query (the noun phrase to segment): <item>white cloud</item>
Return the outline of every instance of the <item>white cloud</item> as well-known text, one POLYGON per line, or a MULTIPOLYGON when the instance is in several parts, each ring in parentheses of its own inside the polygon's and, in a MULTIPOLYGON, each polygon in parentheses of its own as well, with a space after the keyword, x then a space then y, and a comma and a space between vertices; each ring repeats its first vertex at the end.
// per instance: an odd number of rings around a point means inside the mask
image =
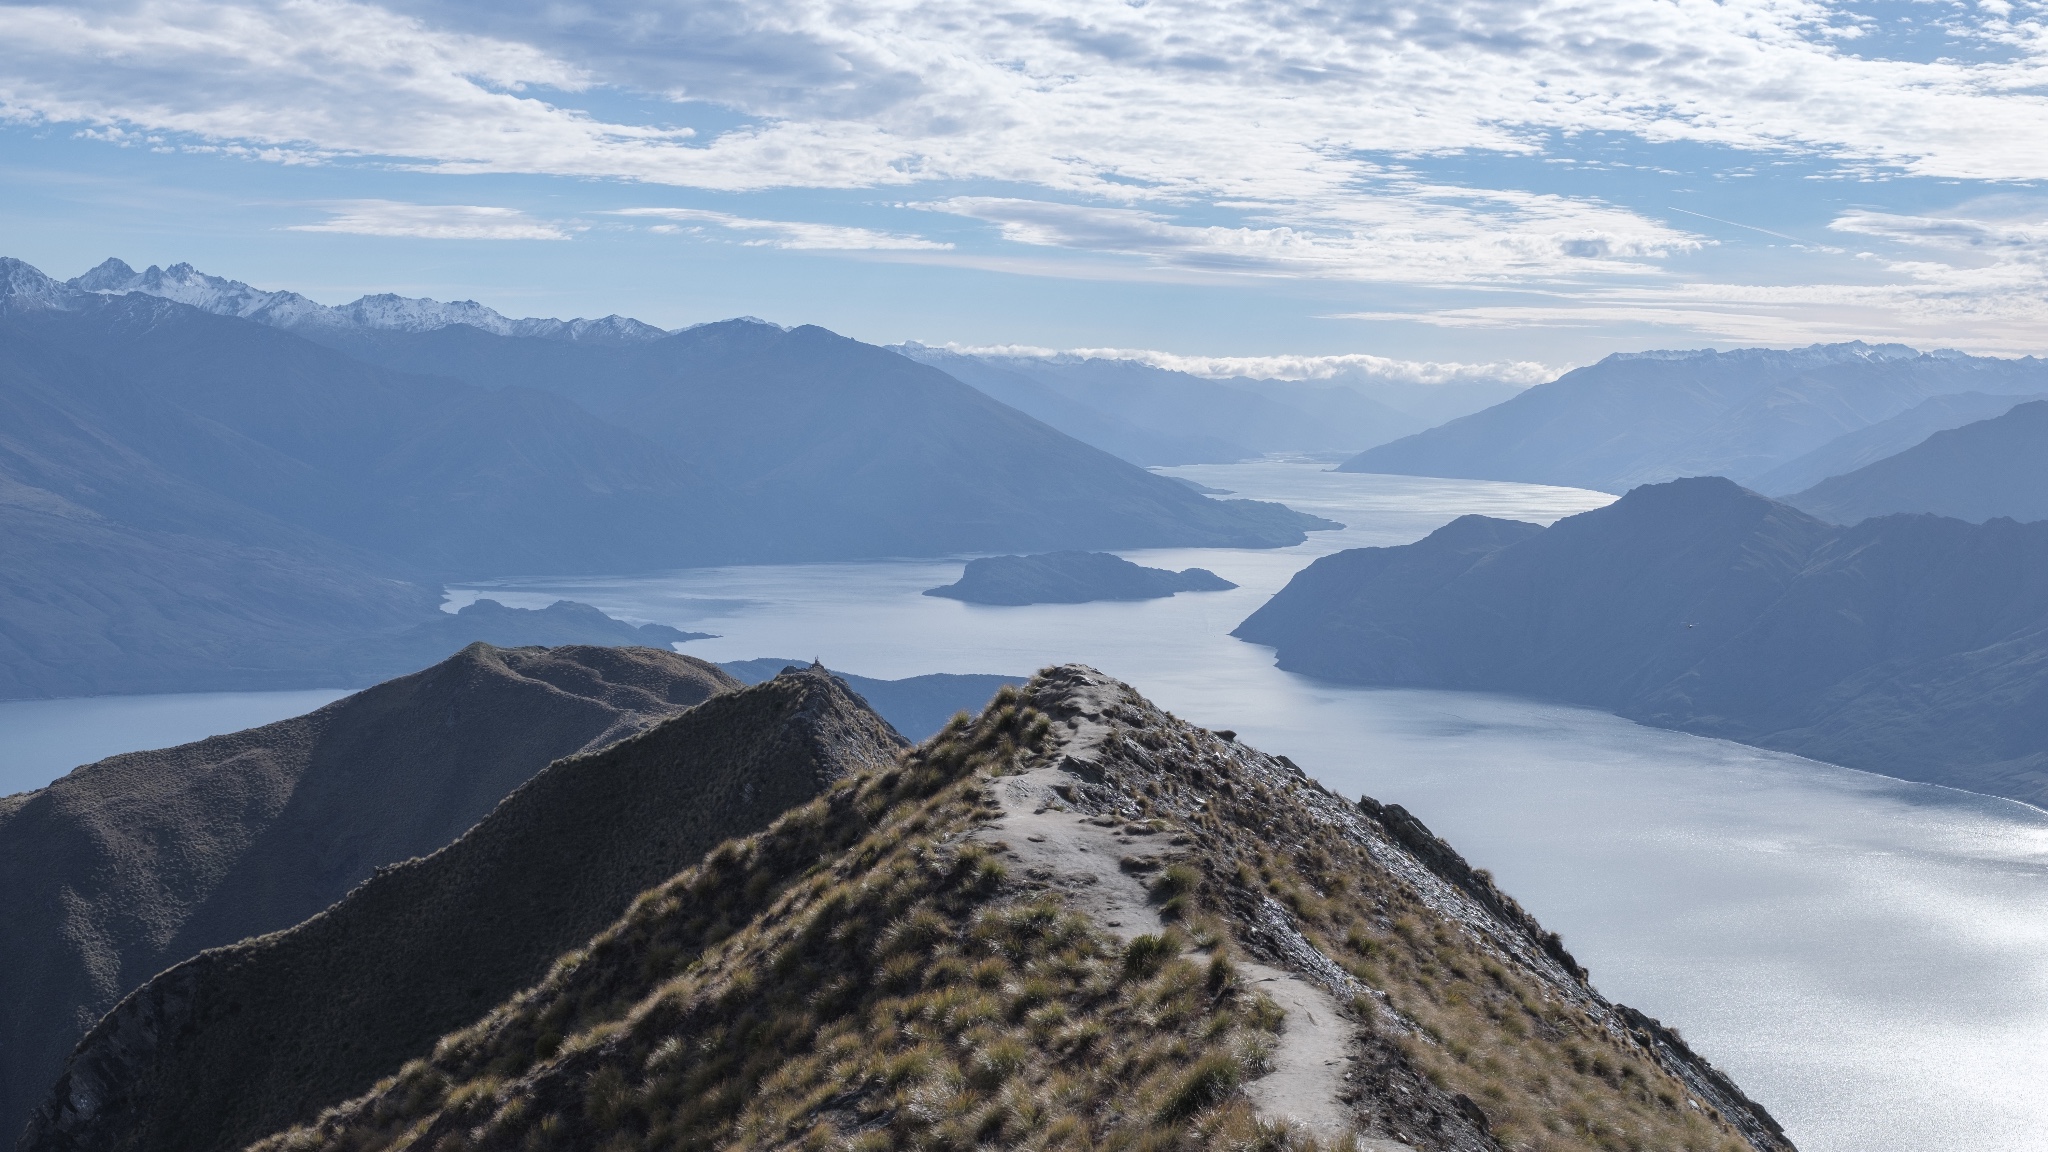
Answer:
POLYGON ((1556 197, 1403 184, 1400 195, 1371 200, 1300 223, 1260 227, 1177 224, 1157 212, 1128 208, 1085 206, 1017 198, 957 197, 920 206, 996 223, 1005 239, 1024 244, 1126 254, 1160 263, 1204 271, 1446 284, 1535 276, 1654 273, 1646 259, 1701 246, 1696 238, 1614 208, 1556 197))
POLYGON ((751 218, 707 210, 671 208, 638 208, 615 210, 614 215, 658 218, 672 223, 655 226, 656 230, 684 228, 697 232, 706 226, 742 233, 767 233, 764 237, 742 241, 743 244, 793 250, 902 251, 941 251, 953 249, 953 244, 918 237, 848 226, 751 218))
MULTIPOLYGON (((1942 17, 1958 37, 1940 58, 1888 59, 1867 18, 1828 0, 1134 0, 618 0, 600 5, 514 0, 81 0, 0 4, 0 117, 71 124, 110 139, 306 163, 370 156, 443 173, 544 173, 728 190, 947 186, 928 206, 985 221, 1023 249, 1092 253, 1137 275, 1313 277, 1427 285, 1545 284, 1556 302, 1435 312, 1437 323, 1594 322, 1605 315, 1724 331, 1803 333, 1850 320, 1910 330, 1953 321, 1998 340, 2040 339, 2035 225, 1849 212, 1835 235, 1889 249, 1870 270, 1887 284, 1684 287, 1659 271, 1700 238, 1610 202, 1429 182, 1412 159, 1457 153, 1536 156, 1561 134, 1598 133, 1824 161, 1865 173, 1998 181, 2048 180, 2048 13, 2041 0, 1995 0, 1942 17), (672 98, 678 118, 708 106, 727 127, 707 132, 592 113, 620 90, 672 98), (951 195, 997 184, 1007 195, 951 195)), ((772 246, 945 252, 931 241, 862 229, 706 216, 669 223, 751 235, 772 246)), ((950 254, 990 265, 1016 254, 950 254)))
POLYGON ((99 3, 0 6, 0 98, 13 113, 198 136, 255 148, 406 157, 449 170, 603 175, 720 188, 902 184, 928 178, 1007 180, 1108 197, 1226 199, 1327 209, 1354 199, 1373 170, 1358 155, 1473 149, 1531 153, 1543 132, 1607 131, 1760 150, 1805 150, 1963 179, 2048 178, 2048 101, 2040 93, 2048 42, 2035 7, 2018 20, 1988 10, 1955 18, 2002 52, 1984 61, 1862 58, 1840 34, 1855 23, 1821 0, 1369 0, 1347 4, 1171 0, 1112 5, 1038 0, 772 0, 582 5, 520 0, 491 5, 415 0, 402 11, 359 2, 200 3, 195 0, 103 0, 99 3), (596 119, 531 94, 534 87, 570 93, 613 84, 724 105, 753 119, 698 145, 683 132, 596 119))
POLYGON ((330 205, 330 218, 316 223, 289 226, 288 230, 434 239, 533 240, 569 240, 571 234, 559 225, 534 219, 517 210, 500 207, 464 205, 424 205, 372 199, 338 202, 330 205))
POLYGON ((1527 385, 1545 382, 1559 374, 1556 368, 1535 361, 1459 362, 1403 360, 1367 354, 1232 356, 1202 356, 1143 349, 1105 348, 1055 349, 1024 345, 966 345, 951 343, 939 346, 964 355, 1063 360, 1106 359, 1131 361, 1211 379, 1243 378, 1287 380, 1330 380, 1349 378, 1429 384, 1485 380, 1527 385))

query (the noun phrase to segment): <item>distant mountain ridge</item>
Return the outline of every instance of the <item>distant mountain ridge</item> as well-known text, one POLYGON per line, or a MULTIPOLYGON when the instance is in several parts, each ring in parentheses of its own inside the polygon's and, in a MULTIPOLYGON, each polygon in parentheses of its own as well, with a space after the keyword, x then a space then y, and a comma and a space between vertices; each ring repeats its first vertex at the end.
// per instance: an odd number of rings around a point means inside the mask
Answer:
POLYGON ((1555 484, 1615 492, 1686 476, 1722 474, 1744 484, 1842 436, 1901 414, 1932 397, 1965 392, 2000 394, 2048 393, 2048 360, 1980 358, 1946 350, 1926 354, 1902 345, 1853 342, 1787 350, 1753 349, 1620 353, 1532 388, 1499 405, 1369 450, 1343 463, 1339 470, 1555 484))
MULTIPOLYGON (((0 522, 12 545, 0 565, 0 696, 48 696, 116 691, 360 684, 334 657, 346 643, 437 621, 438 583, 450 579, 637 572, 706 565, 1081 548, 1289 546, 1320 522, 1274 503, 1212 499, 1060 433, 937 370, 821 329, 738 320, 623 340, 498 334, 430 309, 383 314, 388 326, 317 323, 288 328, 239 316, 296 317, 298 305, 191 272, 142 274, 143 285, 201 295, 214 312, 146 291, 70 287, 16 260, 0 259, 0 522)), ((123 286, 138 279, 106 265, 81 283, 123 286)))
POLYGON ((1756 478, 1749 486, 1764 494, 1780 498, 1914 447, 1935 433, 1998 416, 2033 398, 2028 395, 1989 395, 1978 392, 1964 392, 1933 397, 1895 416, 1843 435, 1814 450, 1778 466, 1756 478))
POLYGON ((1783 498, 1786 502, 1828 520, 1846 524, 1895 513, 1929 513, 1979 523, 2002 517, 2027 522, 2048 520, 2048 400, 2016 403, 1999 415, 1933 433, 1917 445, 1783 498))
POLYGON ((1354 683, 1511 692, 1603 708, 1643 722, 1789 751, 1848 766, 2042 804, 2048 799, 2048 631, 2048 524, 1994 520, 1981 526, 1929 515, 1892 515, 1839 528, 1716 477, 1642 486, 1605 508, 1560 520, 1549 528, 1468 515, 1409 546, 1347 550, 1315 561, 1233 634, 1275 648, 1282 669, 1354 683))
POLYGON ((891 349, 945 371, 997 399, 1100 448, 1145 466, 1232 462, 1273 453, 1347 453, 1426 427, 1431 421, 1400 410, 1351 387, 1327 382, 1205 378, 1133 361, 1095 358, 971 355, 909 343, 891 349))
POLYGON ((109 294, 142 293, 187 304, 211 313, 250 320, 285 329, 372 329, 402 331, 427 331, 459 323, 498 335, 574 341, 630 341, 654 339, 670 334, 660 328, 616 314, 597 319, 509 318, 474 301, 444 302, 385 293, 365 296, 342 306, 321 305, 295 292, 259 290, 245 283, 203 273, 184 262, 163 269, 153 265, 140 274, 120 259, 111 258, 65 284, 85 292, 109 294))

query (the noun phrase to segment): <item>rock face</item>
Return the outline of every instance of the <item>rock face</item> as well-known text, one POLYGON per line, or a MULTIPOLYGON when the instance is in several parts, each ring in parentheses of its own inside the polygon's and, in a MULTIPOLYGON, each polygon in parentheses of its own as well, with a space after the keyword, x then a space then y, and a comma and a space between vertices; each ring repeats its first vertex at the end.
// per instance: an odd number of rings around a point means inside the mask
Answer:
MULTIPOLYGON (((896 762, 835 780, 815 799, 654 887, 534 984, 445 1038, 356 1098, 253 1146, 262 1152, 420 1148, 835 1146, 1120 1146, 1145 1136, 1156 1147, 1287 1146, 1357 1133, 1372 1152, 1498 1152, 1509 1147, 1791 1150, 1767 1113, 1657 1022, 1601 998, 1557 939, 1399 807, 1333 797, 1283 761, 1177 720, 1099 672, 1073 666, 1050 669, 896 762)), ((134 1026, 137 1046, 123 1065, 54 1098, 102 1108, 94 1092, 148 1067, 147 1030, 134 1026)), ((126 1147, 108 1129, 74 1123, 68 1143, 39 1124, 24 1149, 126 1147)), ((289 1020, 271 1045, 328 1048, 335 1035, 289 1020)), ((646 743, 747 698, 729 695, 633 743, 646 743)), ((502 940, 510 926, 478 920, 502 940)))
POLYGON ((751 832, 849 772, 888 766, 904 745, 899 736, 822 670, 786 674, 764 684, 725 693, 608 748, 558 761, 528 781, 460 839, 429 855, 383 869, 331 908, 284 932, 205 952, 164 972, 121 1001, 82 1041, 22 1138, 23 1149, 151 1148, 169 1152, 227 1151, 366 1089, 410 1059, 427 1055, 435 1039, 547 974, 551 962, 623 913, 636 894, 694 862, 721 839, 751 832))
POLYGON ((2001 415, 1933 434, 1919 444, 1848 473, 1831 477, 1784 500, 1826 520, 1846 524, 1895 513, 1930 513, 1978 523, 2001 517, 2027 522, 2048 520, 2048 401, 2037 400, 2012 406, 2001 415))
POLYGON ((1616 492, 1686 476, 1724 475, 1745 483, 1843 435, 1898 415, 1933 396, 1965 392, 2012 394, 2048 392, 2048 361, 1992 359, 1857 342, 1789 350, 1756 349, 1618 354, 1535 387, 1494 407, 1369 450, 1339 466, 1342 471, 1491 479, 1572 486, 1616 492))
POLYGON ((1023 605, 1041 603, 1079 603, 1107 600, 1125 601, 1164 598, 1183 591, 1218 591, 1238 587, 1205 569, 1191 568, 1180 571, 1143 567, 1111 554, 1065 551, 1038 555, 989 557, 969 561, 959 582, 925 591, 924 595, 990 605, 1023 605))
POLYGON ((2038 671, 2048 652, 2048 524, 1968 523, 1931 516, 1888 516, 1840 528, 1714 477, 1640 487, 1606 508, 1562 520, 1549 528, 1466 516, 1411 546, 1347 551, 1317 560, 1235 631, 1240 638, 1275 647, 1281 668, 1354 683, 1511 692, 1601 707, 1641 721, 1776 748, 1862 769, 2042 803, 2048 800, 2048 688, 2038 671))
POLYGON ((379 685, 302 717, 174 748, 122 755, 76 769, 45 789, 0 800, 0 1008, 0 1126, 17 1133, 84 1032, 127 991, 199 951, 288 927, 326 907, 381 867, 434 851, 451 841, 552 760, 612 743, 740 685, 713 665, 651 649, 576 648, 499 650, 479 643, 424 671, 379 685))

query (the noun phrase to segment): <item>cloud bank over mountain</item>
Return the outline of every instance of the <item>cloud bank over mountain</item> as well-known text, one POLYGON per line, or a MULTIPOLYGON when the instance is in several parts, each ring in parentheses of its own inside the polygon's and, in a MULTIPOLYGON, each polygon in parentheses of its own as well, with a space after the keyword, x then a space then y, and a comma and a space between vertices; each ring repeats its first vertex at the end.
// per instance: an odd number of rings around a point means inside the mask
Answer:
POLYGON ((1278 279, 1407 286, 1466 296, 1330 313, 1464 330, 1583 325, 1674 327, 1742 341, 1905 336, 1942 326, 1970 347, 2022 347, 2048 316, 2048 202, 2021 187, 2048 176, 2048 37, 2039 0, 1938 9, 1778 0, 1306 4, 1171 0, 1112 6, 1028 0, 990 7, 961 0, 555 3, 103 0, 0 7, 0 116, 19 126, 61 126, 114 144, 299 165, 373 167, 442 175, 592 179, 718 195, 721 200, 602 208, 569 195, 546 213, 464 197, 437 204, 382 197, 312 205, 300 231, 436 239, 566 239, 599 225, 718 243, 1036 275, 1200 284, 1278 279), (1793 201, 1766 207, 1731 191, 1688 201, 1697 177, 1760 177, 1793 201), (1775 238, 1761 265, 1715 252, 1775 238))

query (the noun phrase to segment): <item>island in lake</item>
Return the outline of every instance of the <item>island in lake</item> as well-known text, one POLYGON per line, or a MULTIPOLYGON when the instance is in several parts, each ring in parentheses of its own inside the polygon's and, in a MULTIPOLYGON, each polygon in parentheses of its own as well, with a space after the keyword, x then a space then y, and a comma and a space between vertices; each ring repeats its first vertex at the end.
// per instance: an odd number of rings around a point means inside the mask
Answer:
POLYGON ((1164 598, 1183 591, 1221 591, 1238 586, 1205 569, 1191 568, 1179 572, 1141 566, 1109 553, 1058 551, 1043 554, 988 557, 969 561, 959 582, 925 591, 924 595, 991 605, 1021 605, 1043 603, 1081 603, 1106 600, 1125 601, 1164 598))

